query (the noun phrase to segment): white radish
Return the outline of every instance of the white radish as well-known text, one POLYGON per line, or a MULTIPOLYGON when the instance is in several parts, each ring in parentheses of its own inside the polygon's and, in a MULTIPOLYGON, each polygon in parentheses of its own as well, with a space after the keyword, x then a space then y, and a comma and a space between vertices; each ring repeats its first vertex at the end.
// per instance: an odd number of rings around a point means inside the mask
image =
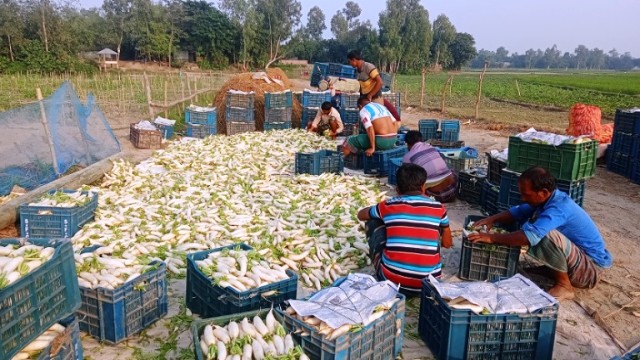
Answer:
POLYGON ((256 315, 253 319, 253 324, 257 332, 259 333, 263 336, 267 335, 269 333, 269 329, 264 323, 260 317, 256 315))
POLYGON ((207 356, 208 354, 209 345, 208 345, 204 339, 205 338, 201 338, 200 340, 200 344, 201 350, 202 351, 204 356, 207 356))
POLYGON ((341 336, 345 334, 350 330, 351 326, 351 324, 346 324, 334 330, 328 338, 329 341, 334 340, 341 336))
POLYGON ((267 314, 265 319, 265 323, 267 327, 269 332, 273 333, 276 327, 276 322, 277 322, 274 315, 273 314, 273 308, 271 308, 271 309, 268 314, 267 314))
POLYGON ((245 317, 241 322, 240 326, 244 334, 246 334, 252 337, 252 338, 256 338, 257 332, 254 326, 250 323, 249 322, 247 318, 245 317))
POLYGON ((8 282, 10 284, 18 280, 21 276, 19 272, 15 271, 6 276, 6 279, 8 282))
POLYGON ((14 258, 6 264, 2 270, 7 274, 12 272, 17 269, 20 264, 22 263, 23 259, 22 257, 17 257, 15 258, 14 258))
POLYGON ((257 360, 263 360, 264 358, 264 350, 260 342, 256 339, 254 339, 252 343, 253 354, 253 358, 257 360))
POLYGON ((294 349, 295 345, 291 334, 286 334, 285 338, 284 339, 284 346, 285 354, 287 354, 294 349))
POLYGON ((306 354, 302 353, 299 358, 299 360, 310 360, 308 356, 306 354))
POLYGON ((216 339, 214 335, 212 326, 210 325, 206 325, 203 334, 203 338, 207 346, 207 347, 211 345, 216 343, 216 339))
POLYGON ((230 338, 227 332, 224 328, 217 326, 215 326, 213 330, 213 334, 216 338, 218 340, 223 342, 224 343, 229 343, 231 339, 230 338))
POLYGON ((227 356, 227 352, 225 342, 218 340, 217 343, 217 348, 218 352, 217 356, 217 360, 226 360, 227 356))
POLYGON ((240 333, 240 328, 236 322, 235 321, 231 321, 227 326, 227 328, 230 339, 233 339, 231 340, 238 338, 238 337, 240 333))
POLYGON ((274 345, 276 349, 277 355, 281 355, 286 353, 285 350, 284 340, 279 336, 278 335, 274 335, 272 339, 274 345))
POLYGON ((253 354, 253 349, 251 344, 245 344, 243 347, 243 351, 241 360, 252 360, 253 354))

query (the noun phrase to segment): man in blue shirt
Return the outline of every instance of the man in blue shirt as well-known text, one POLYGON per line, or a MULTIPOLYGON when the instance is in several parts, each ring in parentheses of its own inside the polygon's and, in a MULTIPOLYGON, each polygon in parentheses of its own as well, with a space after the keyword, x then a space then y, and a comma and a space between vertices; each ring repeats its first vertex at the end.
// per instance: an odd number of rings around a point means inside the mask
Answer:
POLYGON ((494 223, 522 223, 521 230, 505 234, 481 232, 469 235, 468 239, 473 242, 481 242, 515 246, 529 246, 528 254, 538 260, 548 269, 557 283, 547 292, 559 299, 572 299, 575 295, 574 288, 593 288, 599 280, 601 271, 612 266, 613 260, 596 226, 588 214, 565 193, 556 189, 555 179, 548 171, 540 167, 532 167, 521 174, 519 178, 519 188, 523 204, 484 219, 475 223, 476 228, 485 225, 489 230, 494 223))

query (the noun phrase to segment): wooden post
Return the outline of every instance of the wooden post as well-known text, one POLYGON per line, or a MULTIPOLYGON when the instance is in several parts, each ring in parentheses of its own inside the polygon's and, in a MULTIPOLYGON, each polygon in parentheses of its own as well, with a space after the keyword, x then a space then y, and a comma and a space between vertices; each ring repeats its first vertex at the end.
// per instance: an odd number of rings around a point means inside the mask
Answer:
POLYGON ((518 80, 516 79, 515 81, 518 94, 519 98, 521 95, 521 93, 520 92, 518 80))
POLYGON ((483 79, 487 69, 488 63, 488 61, 485 61, 483 70, 480 76, 479 83, 479 85, 477 97, 475 108, 475 119, 477 120, 479 116, 479 108, 481 97, 482 91, 482 87, 483 79))
MULTIPOLYGON (((186 76, 186 80, 188 91, 189 97, 191 97, 192 93, 191 86, 188 74, 188 72, 186 76)), ((192 101, 190 101, 190 104, 192 104, 192 101)))
POLYGON ((180 72, 180 76, 181 90, 181 94, 183 99, 185 98, 184 85, 183 78, 183 74, 184 73, 180 72))
POLYGON ((40 88, 36 88, 36 93, 39 104, 41 116, 41 121, 43 125, 52 157, 54 171, 55 171, 56 175, 60 176, 60 171, 58 167, 57 157, 51 134, 49 127, 45 109, 43 101, 42 93, 40 88))
POLYGON ((195 100, 196 103, 198 103, 198 87, 197 82, 198 84, 198 78, 196 77, 194 77, 194 91, 196 95, 195 100))
POLYGON ((151 107, 152 101, 152 97, 151 90, 148 77, 147 76, 146 72, 143 73, 144 84, 144 88, 145 88, 149 114, 151 118, 151 122, 153 120, 154 112, 152 106, 151 107))
POLYGON ((168 118, 168 109, 167 104, 168 98, 167 100, 168 92, 168 83, 166 79, 164 81, 164 107, 165 105, 164 116, 166 118, 168 118))
POLYGON ((445 111, 445 101, 447 86, 448 86, 448 84, 450 89, 450 84, 452 80, 453 76, 451 75, 450 74, 447 80, 444 85, 442 93, 441 104, 441 113, 444 113, 445 111))
POLYGON ((453 76, 451 76, 451 81, 449 83, 449 95, 451 98, 452 94, 452 88, 453 76))
POLYGON ((421 88, 420 103, 420 107, 423 107, 424 103, 425 86, 426 74, 426 68, 423 68, 421 74, 422 74, 421 81, 421 88))

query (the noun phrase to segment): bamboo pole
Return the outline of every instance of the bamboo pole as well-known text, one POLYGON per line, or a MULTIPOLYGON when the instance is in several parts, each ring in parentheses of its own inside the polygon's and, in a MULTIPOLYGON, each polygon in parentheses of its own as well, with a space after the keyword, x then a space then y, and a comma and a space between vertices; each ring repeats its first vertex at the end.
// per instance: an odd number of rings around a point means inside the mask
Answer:
POLYGON ((425 86, 426 78, 426 68, 423 68, 421 74, 421 86, 420 103, 420 107, 423 107, 424 103, 425 86))
POLYGON ((194 91, 196 95, 195 98, 195 102, 197 103, 199 102, 198 95, 198 78, 194 77, 194 91))
POLYGON ((520 92, 518 80, 516 79, 515 81, 518 94, 519 98, 521 95, 521 93, 520 92))
POLYGON ((447 86, 451 83, 453 76, 451 75, 450 74, 447 80, 444 85, 442 93, 441 104, 441 113, 444 113, 445 111, 445 101, 447 86))
POLYGON ((152 103, 152 99, 151 90, 148 77, 147 76, 146 72, 143 73, 143 77, 144 89, 145 89, 148 106, 149 114, 151 118, 152 121, 153 119, 154 113, 153 109, 151 105, 152 103))
POLYGON ((49 128, 48 122, 42 96, 41 89, 36 87, 36 93, 39 104, 41 117, 41 121, 46 135, 48 143, 51 153, 53 163, 53 167, 56 174, 58 176, 60 175, 60 171, 58 166, 57 157, 54 144, 53 143, 51 132, 49 128))
POLYGON ((166 118, 168 118, 168 111, 167 104, 168 98, 167 100, 168 92, 168 83, 166 79, 164 81, 164 107, 165 105, 164 116, 166 118))
POLYGON ((485 61, 483 70, 480 76, 479 80, 479 84, 477 97, 475 107, 475 119, 478 119, 479 115, 479 108, 481 97, 482 91, 482 87, 483 79, 487 69, 488 63, 488 61, 485 61))
MULTIPOLYGON (((186 81, 188 89, 189 97, 191 100, 192 98, 192 93, 191 86, 188 73, 186 75, 186 81)), ((184 96, 183 97, 184 99, 184 96)))

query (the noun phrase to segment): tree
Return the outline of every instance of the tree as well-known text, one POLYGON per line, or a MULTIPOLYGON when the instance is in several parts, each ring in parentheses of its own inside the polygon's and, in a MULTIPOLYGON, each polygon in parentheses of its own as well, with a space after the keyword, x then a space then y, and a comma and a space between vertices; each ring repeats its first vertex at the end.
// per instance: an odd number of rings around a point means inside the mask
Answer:
POLYGON ((454 40, 449 47, 450 52, 453 60, 448 69, 458 70, 476 56, 477 52, 475 46, 475 42, 474 37, 467 33, 457 33, 454 40))
POLYGON ((447 16, 441 13, 433 23, 433 33, 432 54, 434 54, 434 64, 439 65, 444 65, 443 57, 447 57, 448 45, 455 39, 456 33, 456 29, 451 23, 447 16))
POLYGON ((554 44, 551 48, 547 48, 544 53, 544 61, 547 69, 552 68, 556 68, 559 66, 560 58, 560 51, 558 50, 556 45, 554 44))
POLYGON ((586 68, 588 56, 589 56, 589 50, 583 45, 579 45, 575 50, 574 52, 576 57, 576 68, 578 69, 582 68, 586 68))
POLYGON ((24 25, 21 17, 20 4, 14 0, 5 0, 0 3, 0 38, 5 38, 7 43, 9 57, 11 61, 15 60, 14 50, 16 45, 18 45, 22 42, 24 25))
POLYGON ((316 41, 320 41, 322 38, 322 32, 326 29, 325 20, 325 16, 323 12, 320 7, 314 6, 308 12, 306 29, 307 33, 312 40, 316 41))
POLYGON ((357 19, 361 14, 361 8, 356 2, 352 1, 348 1, 345 5, 345 7, 342 11, 348 24, 348 27, 350 30, 353 29, 359 25, 359 20, 357 19))
POLYGON ((290 39, 293 33, 293 28, 300 23, 301 13, 301 4, 296 0, 262 0, 257 3, 256 9, 262 20, 262 28, 266 33, 269 46, 268 61, 265 66, 266 68, 273 62, 279 59, 281 54, 281 47, 282 43, 290 39))
POLYGON ((332 17, 330 27, 332 33, 335 39, 339 41, 343 41, 347 38, 349 30, 349 25, 348 21, 344 15, 342 11, 337 11, 335 15, 332 17))
POLYGON ((502 63, 507 62, 509 54, 509 51, 505 50, 507 49, 501 46, 496 50, 494 60, 496 64, 502 66, 502 63))

